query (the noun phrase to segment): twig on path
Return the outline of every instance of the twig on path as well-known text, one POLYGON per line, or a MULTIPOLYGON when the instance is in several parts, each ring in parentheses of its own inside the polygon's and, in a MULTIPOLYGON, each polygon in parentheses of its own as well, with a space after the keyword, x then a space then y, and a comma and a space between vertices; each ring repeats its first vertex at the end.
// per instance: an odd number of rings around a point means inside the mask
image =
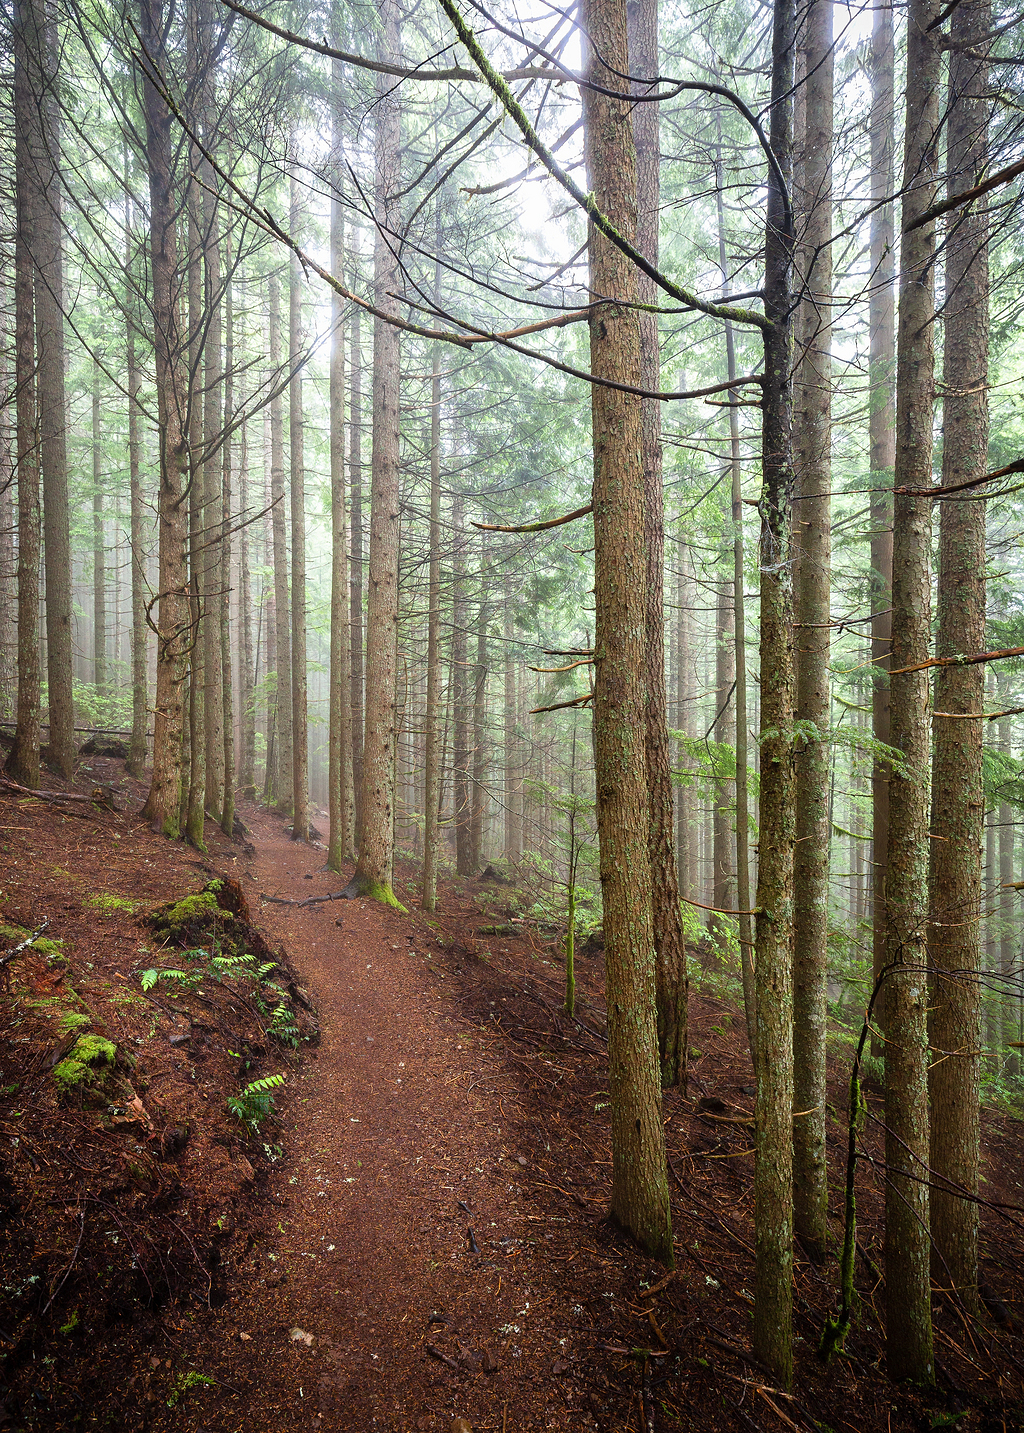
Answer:
POLYGON ((4 953, 0 960, 0 968, 7 964, 13 957, 32 944, 35 939, 46 929, 50 920, 46 918, 38 928, 30 933, 19 945, 4 953))
POLYGON ((300 900, 284 897, 278 897, 260 893, 259 899, 266 903, 283 904, 298 907, 307 907, 322 903, 345 899, 344 891, 339 891, 320 896, 313 896, 300 900))
POLYGON ((458 1361, 443 1352, 431 1344, 426 1344, 425 1347, 427 1353, 447 1366, 460 1373, 464 1373, 465 1369, 458 1361))

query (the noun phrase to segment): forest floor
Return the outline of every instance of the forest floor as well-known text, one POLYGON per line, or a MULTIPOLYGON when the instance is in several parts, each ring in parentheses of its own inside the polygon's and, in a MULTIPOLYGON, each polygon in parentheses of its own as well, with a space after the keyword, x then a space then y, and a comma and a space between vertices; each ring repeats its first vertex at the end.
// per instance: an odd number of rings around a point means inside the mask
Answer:
MULTIPOLYGON (((75 790, 107 782, 120 811, 79 803, 69 811, 14 792, 0 792, 0 951, 48 919, 41 941, 3 966, 0 1012, 0 1429, 212 1430, 281 1433, 288 1429, 525 1433, 529 1430, 889 1430, 953 1427, 984 1432, 1024 1426, 1024 1231, 1020 1222, 1021 1124, 1004 1111, 986 1113, 986 1199, 1013 1209, 983 1211, 989 1310, 975 1321, 948 1299, 936 1299, 937 1391, 895 1389, 884 1377, 880 1139, 869 1117, 858 1189, 860 1302, 844 1356, 823 1367, 815 1348, 838 1289, 836 1259, 818 1269, 798 1252, 795 1275, 797 1369, 793 1397, 777 1390, 752 1359, 752 1086, 740 1016, 707 992, 692 995, 690 1091, 664 1097, 678 1268, 671 1274, 641 1255, 608 1221, 610 1146, 600 950, 579 957, 577 1021, 561 1013, 564 967, 551 936, 525 924, 513 935, 480 932, 512 921, 509 886, 449 879, 435 917, 415 910, 415 869, 400 867, 398 889, 409 915, 362 901, 288 905, 341 890, 345 880, 325 870, 323 849, 292 842, 279 818, 247 807, 249 850, 209 828, 206 856, 155 837, 137 819, 141 791, 114 758, 89 758, 75 790), (222 877, 220 940, 246 938, 279 965, 263 984, 153 931, 147 913, 202 888, 222 877), (61 1094, 56 1076, 84 1031, 117 1047, 114 1062, 94 1061, 79 1086, 61 1094), (281 1074, 272 1111, 252 1130, 226 1108, 251 1080, 281 1074), (296 1051, 268 1036, 268 1011, 279 998, 295 1013, 296 1051), (146 969, 181 969, 182 976, 143 981, 146 969)), ((829 1125, 835 1209, 840 1210, 849 1048, 835 1056, 829 1125)), ((880 1090, 868 1089, 869 1112, 880 1115, 880 1090)))

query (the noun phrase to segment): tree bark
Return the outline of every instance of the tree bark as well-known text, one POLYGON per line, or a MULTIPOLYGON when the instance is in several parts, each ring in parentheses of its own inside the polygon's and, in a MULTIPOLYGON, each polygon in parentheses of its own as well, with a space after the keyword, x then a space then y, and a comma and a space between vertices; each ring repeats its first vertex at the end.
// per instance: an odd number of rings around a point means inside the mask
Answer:
MULTIPOLYGON (((332 290, 332 341, 329 378, 330 459, 332 532, 328 809, 329 813, 328 866, 339 873, 344 862, 355 859, 352 738, 350 609, 345 460, 345 361, 342 297, 332 290)), ((342 137, 341 118, 343 66, 336 60, 332 64, 333 109, 332 160, 337 184, 340 179, 342 137)), ((344 271, 344 213, 339 194, 334 193, 331 202, 331 271, 340 276, 344 271)))
MULTIPOLYGON (((234 315, 232 282, 228 278, 224 295, 224 354, 221 493, 221 535, 218 549, 221 592, 220 597, 219 648, 222 734, 222 755, 223 777, 220 825, 225 834, 231 838, 234 829, 236 780, 235 763, 235 721, 232 666, 231 593, 233 583, 232 566, 233 437, 230 426, 234 419, 234 315)), ((230 236, 225 236, 226 270, 231 273, 230 236)))
POLYGON ((360 311, 357 305, 353 310, 349 351, 350 381, 349 429, 350 435, 349 464, 350 500, 350 601, 352 748, 355 843, 357 850, 361 844, 364 723, 363 601, 363 544, 361 431, 362 417, 362 363, 360 311))
MULTIPOLYGON (((253 596, 250 555, 253 528, 247 524, 239 532, 239 599, 238 608, 241 640, 239 677, 240 747, 238 789, 244 800, 255 800, 257 792, 255 777, 256 765, 256 707, 255 688, 258 658, 254 650, 252 611, 253 596)), ((243 423, 240 434, 239 479, 239 508, 244 515, 249 509, 249 466, 248 425, 243 423)), ((258 602, 257 607, 258 620, 262 623, 265 613, 264 603, 258 602)))
MULTIPOLYGON (((930 734, 928 671, 911 671, 891 678, 891 742, 903 755, 903 768, 891 771, 886 913, 887 935, 886 1082, 885 1097, 887 1362, 891 1378, 932 1384, 934 1375, 929 1276, 929 1190, 925 1175, 929 1148, 927 1095, 926 960, 930 734)), ((929 655, 931 499, 905 496, 900 488, 931 486, 934 377, 934 222, 906 230, 935 201, 939 111, 940 41, 936 0, 912 0, 908 16, 907 86, 899 308, 893 564, 892 665, 895 670, 927 661, 929 655)))
MULTIPOLYGON (((473 729, 472 784, 470 795, 470 865, 472 874, 478 873, 483 867, 483 838, 486 760, 485 745, 485 732, 487 709, 488 648, 487 631, 490 609, 489 603, 483 595, 478 608, 477 643, 473 680, 473 729)), ((480 588, 484 595, 487 589, 487 568, 481 554, 480 588)))
MULTIPOLYGON (((288 570, 283 443, 283 407, 280 392, 276 392, 270 404, 271 448, 271 484, 276 653, 275 694, 276 772, 275 809, 279 814, 290 816, 292 810, 293 748, 291 684, 290 602, 288 570)), ((270 339, 269 343, 273 384, 277 390, 281 379, 281 327, 279 274, 274 271, 268 281, 270 339)))
POLYGON ((92 505, 93 531, 93 678, 98 697, 105 694, 108 677, 107 668, 107 612, 106 537, 104 520, 101 433, 100 371, 98 362, 94 358, 93 371, 91 415, 92 419, 92 472, 93 482, 92 505))
MULTIPOLYGON (((205 807, 217 815, 222 811, 224 782, 224 721, 221 648, 221 615, 227 592, 222 544, 216 541, 222 522, 222 458, 218 445, 223 419, 223 323, 220 227, 216 176, 209 160, 201 160, 201 241, 203 264, 203 296, 202 311, 204 372, 202 393, 203 409, 203 458, 201 472, 201 503, 198 528, 201 551, 197 554, 202 576, 203 605, 202 626, 203 654, 203 737, 205 753, 205 807)), ((200 28, 199 53, 202 129, 208 150, 218 145, 214 107, 214 48, 212 0, 197 0, 200 28)))
POLYGON ((14 61, 16 213, 15 252, 15 324, 16 460, 18 504, 18 563, 17 574, 18 632, 17 663, 18 677, 15 742, 5 766, 9 776, 21 785, 37 790, 40 780, 40 660, 39 635, 40 502, 33 288, 33 258, 36 199, 31 170, 34 162, 30 146, 34 107, 27 56, 33 24, 30 5, 20 0, 13 15, 14 61))
MULTIPOLYGON (((934 1278, 941 1286, 951 1282, 970 1309, 978 1313, 978 1203, 980 1150, 981 950, 981 867, 984 802, 981 721, 938 719, 934 724, 932 832, 946 839, 931 841, 931 911, 928 947, 932 976, 930 1047, 931 1164, 936 1180, 931 1196, 934 1278), (949 1191, 947 1182, 976 1198, 963 1198, 949 1191)), ((943 486, 981 477, 988 469, 988 220, 983 212, 964 210, 950 217, 946 253, 946 298, 944 339, 943 486)), ((967 0, 951 16, 947 114, 947 191, 952 196, 979 183, 987 166, 988 65, 980 58, 991 26, 991 0, 967 0)), ((985 511, 982 503, 947 501, 940 505, 937 656, 985 650, 985 511)), ((935 679, 935 709, 944 712, 982 712, 984 704, 984 669, 980 665, 939 667, 935 679)))
MULTIPOLYGON (((297 256, 291 255, 289 272, 289 365, 291 376, 289 386, 290 499, 291 519, 291 683, 293 779, 292 836, 294 840, 309 841, 307 646, 305 519, 305 479, 301 299, 302 272, 297 256)), ((296 234, 300 221, 299 189, 294 173, 290 177, 290 231, 296 234)))
POLYGON ((55 20, 47 15, 45 0, 26 0, 26 70, 32 94, 32 121, 29 133, 30 173, 34 191, 33 258, 39 445, 42 476, 46 650, 49 732, 48 755, 66 779, 72 777, 74 764, 73 657, 71 615, 72 586, 66 436, 65 359, 59 117, 58 66, 55 20))
POLYGON ((136 321, 137 308, 133 286, 133 258, 130 221, 132 201, 126 196, 125 253, 125 271, 128 285, 125 305, 128 444, 131 564, 131 611, 132 728, 127 765, 129 773, 136 779, 142 779, 147 755, 147 731, 148 713, 146 588, 139 424, 139 396, 141 377, 136 345, 137 338, 136 321))
POLYGON ((468 598, 466 588, 465 540, 462 499, 460 494, 453 502, 452 622, 453 629, 450 653, 450 679, 453 715, 453 767, 452 774, 454 825, 456 852, 456 873, 461 876, 472 876, 470 764, 470 707, 468 665, 468 598))
POLYGON ((158 499, 159 559, 156 681, 152 783, 142 815, 157 830, 171 837, 178 836, 182 719, 182 690, 191 638, 185 556, 186 521, 182 486, 188 463, 188 443, 185 422, 187 384, 178 300, 180 280, 177 249, 177 200, 171 167, 170 113, 163 98, 163 20, 161 0, 140 0, 140 38, 155 74, 144 81, 147 159, 149 171, 151 240, 150 258, 159 431, 160 481, 158 499))
MULTIPOLYGON (((889 745, 891 732, 888 670, 891 663, 892 613, 893 506, 892 491, 895 460, 895 275, 894 206, 890 198, 895 188, 893 11, 887 0, 880 0, 872 11, 870 149, 872 215, 870 221, 871 284, 869 298, 869 458, 871 474, 869 599, 871 614, 872 728, 874 740, 889 745)), ((878 982, 886 962, 886 889, 890 766, 875 755, 872 767, 872 931, 874 980, 878 982)), ((881 1032, 885 1027, 886 990, 883 985, 876 998, 874 1025, 881 1032)), ((885 1055, 882 1039, 872 1036, 872 1052, 877 1059, 885 1055)))
MULTIPOLYGON (((788 1388, 792 1377, 792 1135, 793 1093, 791 943, 792 926, 794 814, 793 797, 793 740, 792 589, 790 547, 792 487, 791 298, 792 235, 780 184, 770 171, 765 254, 765 314, 773 326, 764 335, 764 362, 760 562, 761 580, 761 738, 760 827, 755 954, 758 1051, 772 1056, 758 1059, 755 1104, 756 1149, 754 1181, 755 1231, 754 1354, 788 1388)), ((796 37, 795 5, 789 0, 775 0, 772 51, 771 145, 787 184, 792 174, 793 131, 792 102, 796 37)))
MULTIPOLYGON (((430 460, 430 489, 426 699, 425 723, 424 830, 421 907, 428 911, 436 910, 440 790, 439 731, 440 703, 440 483, 441 361, 440 345, 436 344, 432 348, 430 460)), ((435 267, 435 293, 440 300, 440 264, 435 267)))
POLYGON ((803 224, 803 299, 801 305, 800 405, 795 446, 797 475, 794 517, 794 571, 796 719, 804 724, 795 762, 794 955, 794 1228, 808 1254, 818 1263, 826 1256, 828 1194, 825 1139, 830 807, 830 687, 831 431, 833 55, 833 9, 831 0, 811 0, 805 24, 805 131, 802 137, 801 188, 796 197, 803 224))
MULTIPOLYGON (((612 1215, 648 1252, 672 1266, 673 1250, 660 1096, 646 743, 647 576, 641 403, 637 397, 611 388, 591 385, 594 456, 593 506, 595 542, 595 689, 593 727, 597 815, 604 914, 612 1148, 612 1215)), ((633 265, 591 226, 589 243, 591 289, 629 306, 604 309, 590 319, 590 368, 595 375, 638 386, 642 372, 637 276, 633 265)), ((635 239, 637 194, 635 150, 625 102, 586 87, 582 93, 587 172, 597 205, 627 239, 635 239)), ((588 40, 585 71, 613 91, 629 68, 624 0, 585 0, 580 14, 588 40)))
MULTIPOLYGON (((688 983, 673 835, 673 803, 668 740, 664 613, 664 515, 660 403, 651 399, 642 402, 641 429, 645 504, 647 704, 645 738, 649 799, 650 843, 659 1056, 663 1086, 686 1085, 688 983)), ((637 175, 637 248, 654 265, 659 258, 660 165, 659 104, 646 102, 633 108, 632 123, 637 175)), ((627 0, 629 73, 634 76, 633 93, 648 93, 658 72, 658 0, 627 0)), ((640 314, 641 385, 652 391, 660 388, 660 353, 657 317, 652 313, 640 314)), ((647 275, 637 274, 637 289, 642 303, 657 303, 655 284, 647 275)))
MULTIPOLYGON (((365 741, 363 750, 361 843, 358 863, 349 889, 399 907, 392 888, 397 717, 397 643, 400 524, 399 481, 399 405, 400 359, 398 330, 379 317, 374 323, 372 478, 366 652, 365 741)), ((382 77, 378 89, 376 144, 374 290, 376 307, 386 312, 394 310, 401 277, 389 232, 398 222, 397 194, 400 177, 400 113, 393 85, 382 77)), ((379 58, 392 62, 399 50, 399 18, 395 0, 380 0, 379 58)))

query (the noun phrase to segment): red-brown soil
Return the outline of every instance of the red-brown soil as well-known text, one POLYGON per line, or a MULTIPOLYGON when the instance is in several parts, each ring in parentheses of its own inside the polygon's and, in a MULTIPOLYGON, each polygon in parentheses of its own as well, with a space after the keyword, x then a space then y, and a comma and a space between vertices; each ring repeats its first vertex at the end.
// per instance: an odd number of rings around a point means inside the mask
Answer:
MULTIPOLYGON (((139 789, 99 757, 81 781, 109 780, 126 810, 62 813, 35 800, 0 793, 0 919, 63 941, 67 964, 30 952, 11 961, 0 1026, 0 1429, 248 1430, 442 1430, 569 1430, 1019 1428, 1023 1398, 1024 1243, 1017 1211, 985 1212, 985 1275, 1005 1319, 973 1321, 947 1300, 937 1300, 937 1392, 896 1390, 883 1376, 879 1165, 863 1164, 859 1175, 860 1305, 844 1356, 825 1369, 814 1354, 824 1317, 836 1301, 837 1267, 796 1263, 797 1375, 792 1398, 775 1389, 749 1354, 752 1277, 750 1080, 739 1021, 728 1005, 704 995, 692 998, 690 1098, 669 1091, 665 1103, 678 1260, 672 1276, 637 1252, 606 1219, 610 1166, 600 953, 579 958, 579 1021, 560 1014, 562 969, 549 937, 480 935, 480 926, 503 922, 508 888, 479 882, 449 883, 436 918, 365 903, 271 904, 339 891, 345 881, 323 868, 323 850, 291 842, 279 819, 247 809, 255 856, 209 829, 208 856, 159 840, 138 823, 139 789), (141 969, 182 962, 143 922, 146 910, 200 889, 216 873, 235 880, 279 962, 278 981, 316 1005, 316 1021, 302 1009, 299 1053, 275 1045, 245 983, 205 979, 197 991, 140 990, 141 969), (52 1071, 62 1040, 53 1022, 73 1006, 119 1048, 111 1087, 79 1108, 57 1098, 52 1071), (254 1138, 225 1108, 246 1080, 283 1072, 275 1113, 254 1138), (137 900, 137 912, 90 903, 103 894, 137 900)), ((1020 1204, 1020 1124, 991 1115, 986 1130, 988 1200, 1020 1204)), ((831 1128, 837 1192, 844 1145, 846 1068, 836 1063, 831 1128)), ((399 895, 414 901, 412 867, 400 870, 399 895)), ((863 1144, 879 1158, 878 1129, 870 1123, 863 1144)))

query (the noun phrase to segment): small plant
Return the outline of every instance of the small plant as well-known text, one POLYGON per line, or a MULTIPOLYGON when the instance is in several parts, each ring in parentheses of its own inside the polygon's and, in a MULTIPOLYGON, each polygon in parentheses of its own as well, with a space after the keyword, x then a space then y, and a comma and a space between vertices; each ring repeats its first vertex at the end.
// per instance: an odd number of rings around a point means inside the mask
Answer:
POLYGON ((170 1392, 167 1402, 169 1408, 176 1407, 181 1398, 198 1387, 215 1385, 216 1380, 209 1376, 201 1374, 193 1370, 178 1376, 170 1392))
POLYGON ((88 898, 87 903, 96 909, 108 913, 119 911, 135 914, 139 907, 139 903, 135 900, 106 893, 101 893, 88 898))
POLYGON ((141 972, 140 981, 143 991, 149 991, 156 987, 160 981, 166 981, 188 990, 196 990, 201 983, 203 976, 201 971, 188 972, 178 969, 169 968, 165 969, 150 968, 141 972))
POLYGON ((270 1117, 274 1108, 274 1097, 272 1091, 284 1085, 285 1079, 283 1075, 274 1074, 251 1082, 237 1096, 229 1097, 227 1101, 227 1109, 241 1122, 246 1126, 252 1135, 258 1134, 261 1122, 270 1117))
POLYGON ((267 1027, 267 1034, 282 1044, 297 1048, 300 1036, 299 1028, 293 1010, 282 1000, 274 1010, 270 1021, 267 1027))

